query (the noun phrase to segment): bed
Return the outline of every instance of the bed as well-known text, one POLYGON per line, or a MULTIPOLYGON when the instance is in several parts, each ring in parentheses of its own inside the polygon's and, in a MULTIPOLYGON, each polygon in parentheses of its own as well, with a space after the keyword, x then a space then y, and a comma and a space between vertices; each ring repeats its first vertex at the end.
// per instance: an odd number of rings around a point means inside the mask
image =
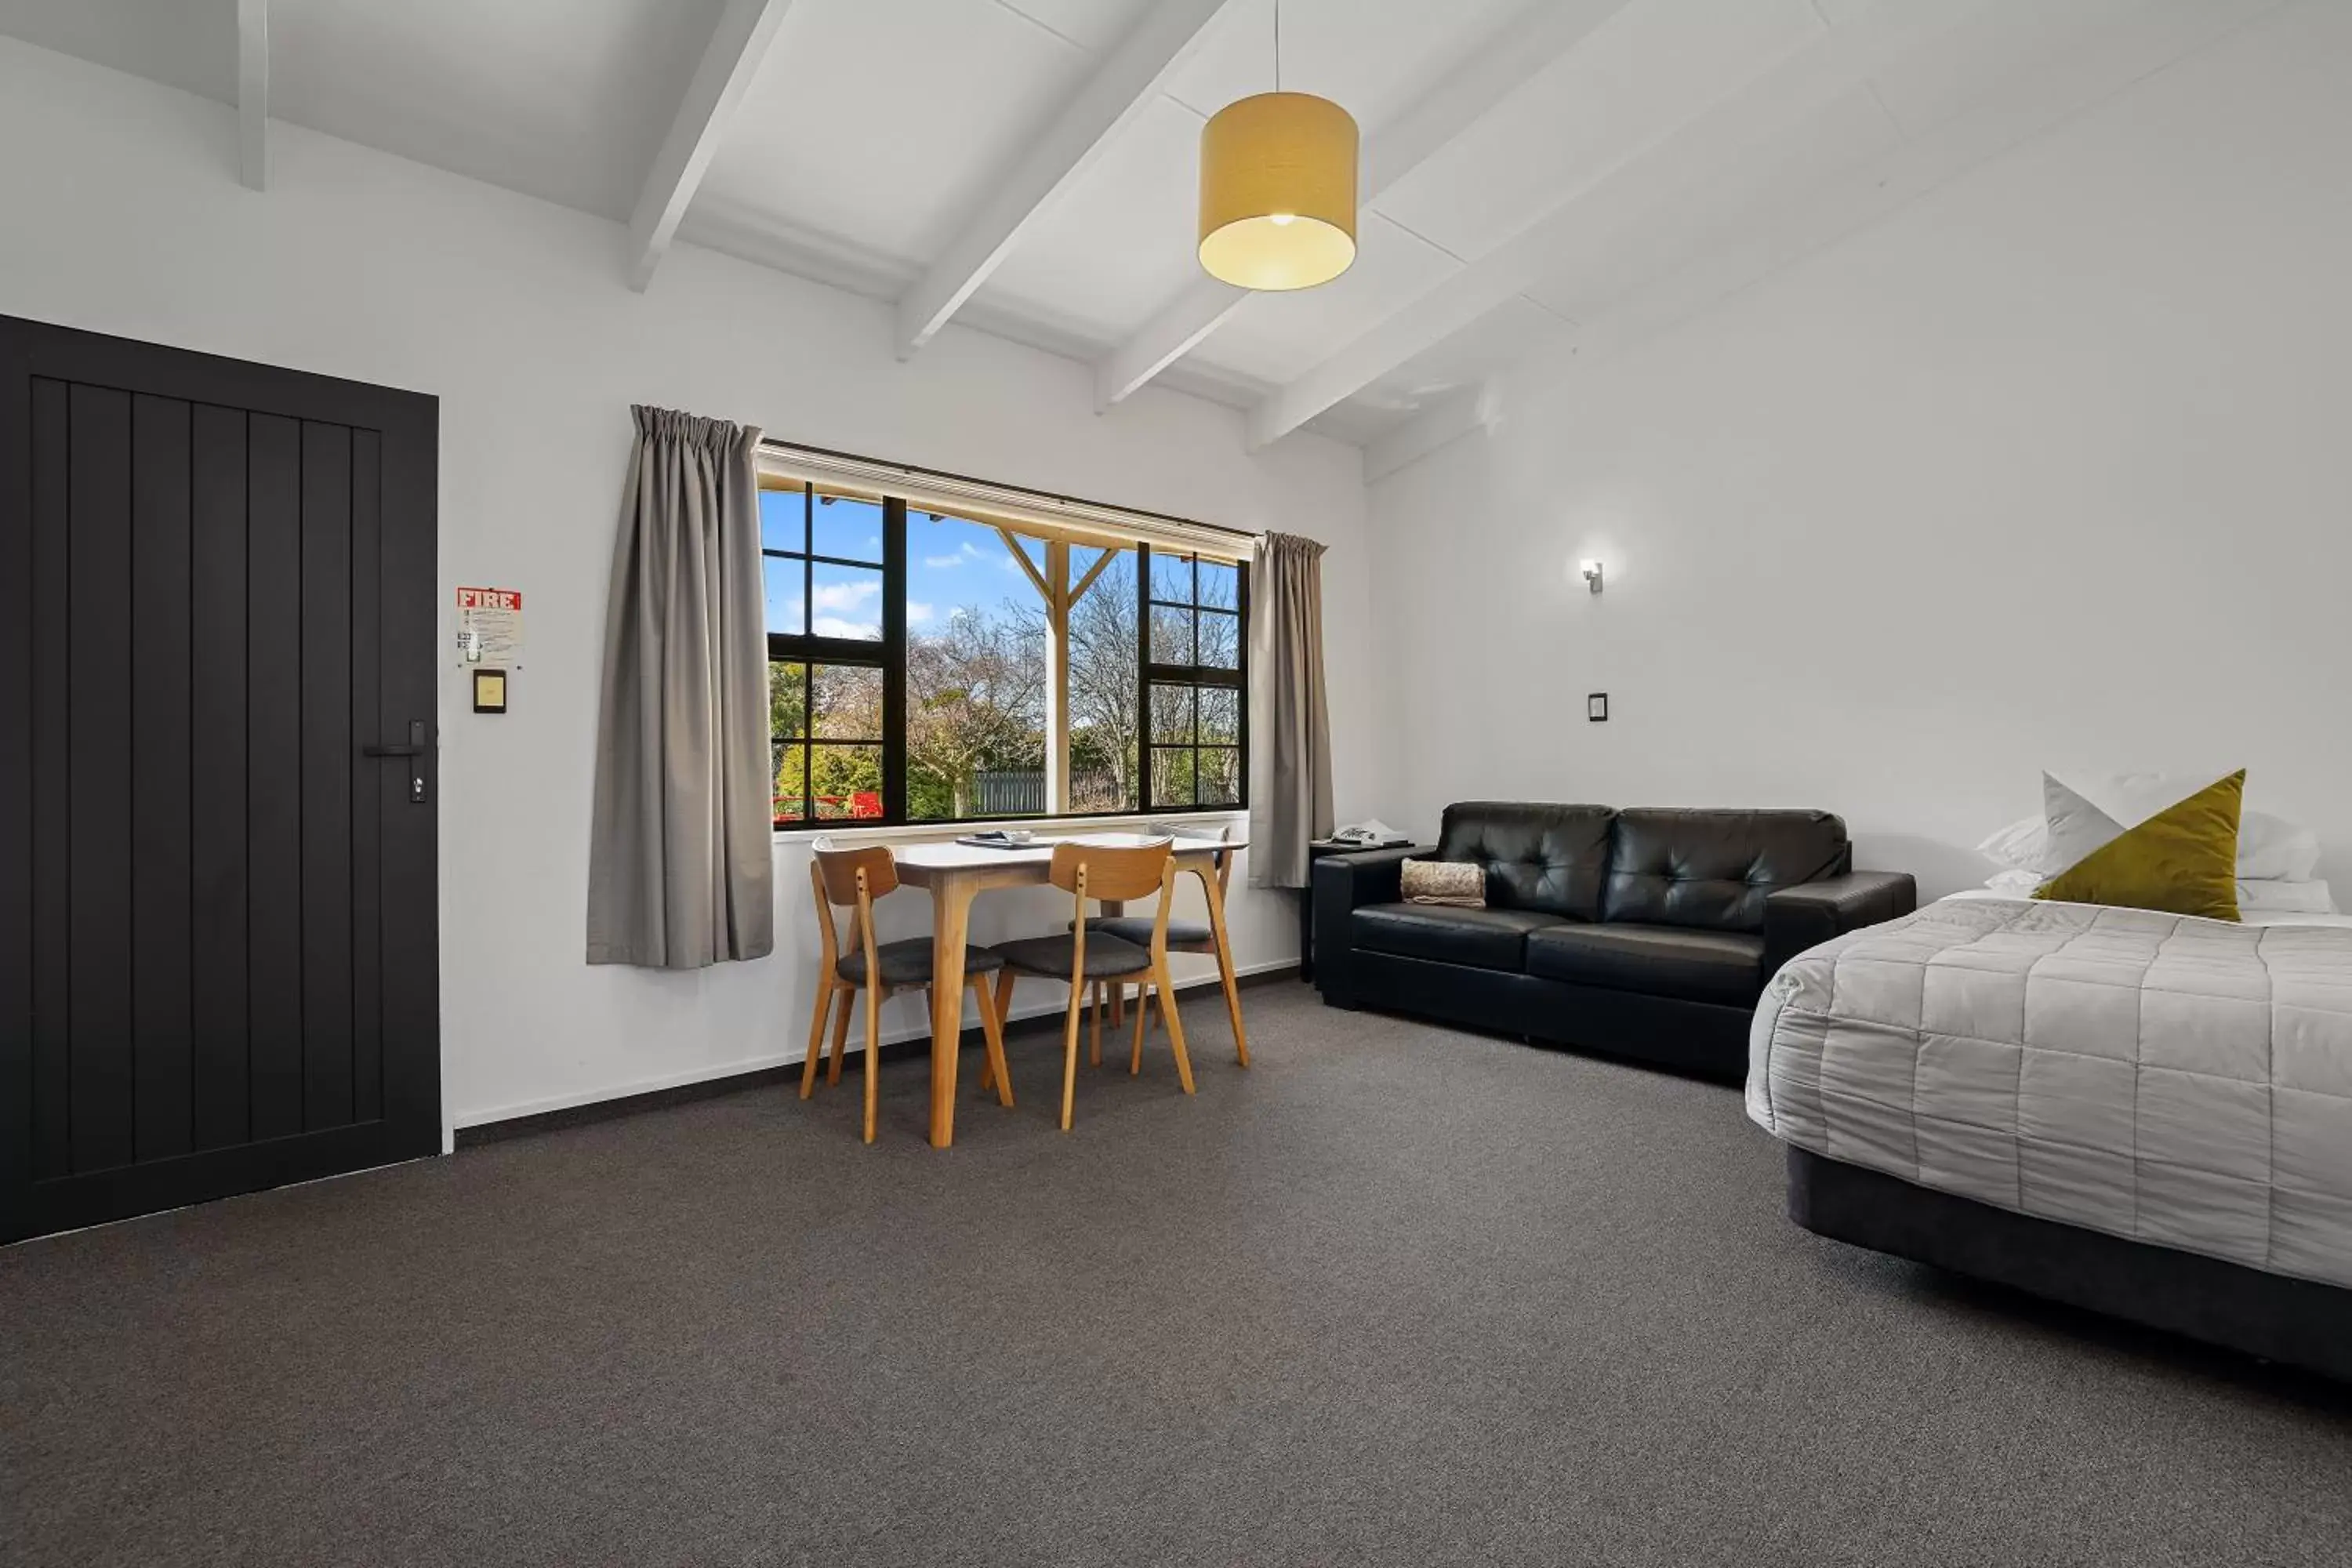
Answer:
POLYGON ((2131 910, 1978 894, 1960 895, 1811 949, 1784 965, 1760 1001, 1751 1031, 1748 1113, 1788 1148, 1790 1216, 1809 1229, 2352 1380, 2352 916, 2259 914, 2240 924, 2131 910))

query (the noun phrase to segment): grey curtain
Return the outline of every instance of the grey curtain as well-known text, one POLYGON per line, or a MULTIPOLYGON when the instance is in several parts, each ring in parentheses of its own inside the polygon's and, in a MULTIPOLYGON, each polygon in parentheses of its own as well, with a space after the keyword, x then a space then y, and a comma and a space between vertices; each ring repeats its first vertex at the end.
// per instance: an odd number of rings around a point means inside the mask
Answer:
POLYGON ((1251 666, 1257 687, 1250 741, 1252 750, 1250 883, 1259 887, 1302 888, 1308 885, 1308 842, 1334 830, 1330 754, 1323 656, 1320 569, 1325 545, 1310 539, 1269 532, 1258 545, 1251 582, 1251 666))
POLYGON ((588 962, 686 970, 768 954, 773 946, 770 736, 754 428, 643 406, 634 409, 637 434, 622 508, 608 602, 592 834, 586 937, 588 962))

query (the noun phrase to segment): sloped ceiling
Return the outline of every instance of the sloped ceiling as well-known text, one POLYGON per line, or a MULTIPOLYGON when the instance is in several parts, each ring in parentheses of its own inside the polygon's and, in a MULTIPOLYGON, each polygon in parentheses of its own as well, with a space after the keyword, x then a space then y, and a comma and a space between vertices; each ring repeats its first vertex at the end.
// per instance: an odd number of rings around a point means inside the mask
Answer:
MULTIPOLYGON (((667 136, 708 153, 656 194, 683 202, 676 237, 885 299, 950 283, 953 320, 1102 365, 1106 408, 1149 380, 1251 409, 1254 441, 1303 427, 1372 443, 1530 360, 1567 353, 1682 271, 1744 244, 1909 148, 2028 92, 2084 98, 2274 8, 2275 0, 1292 0, 1280 4, 1282 85, 1331 96, 1359 116, 1368 152, 1358 262, 1336 283, 1297 294, 1244 296, 1203 281, 1192 254, 1199 127, 1223 102, 1275 85, 1275 0, 267 0, 269 115, 624 223, 646 204, 667 136), (698 95, 698 75, 732 67, 741 89, 698 95)), ((0 32, 233 104, 239 91, 236 0, 0 0, 0 32)))

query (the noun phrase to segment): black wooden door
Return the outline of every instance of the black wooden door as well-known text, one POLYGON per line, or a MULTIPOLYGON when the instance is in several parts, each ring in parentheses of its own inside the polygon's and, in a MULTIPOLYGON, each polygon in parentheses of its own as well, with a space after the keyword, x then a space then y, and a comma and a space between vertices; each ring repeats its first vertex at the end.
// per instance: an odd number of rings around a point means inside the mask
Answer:
POLYGON ((437 1152, 439 1144, 434 732, 437 405, 432 398, 0 317, 0 1241, 437 1152))

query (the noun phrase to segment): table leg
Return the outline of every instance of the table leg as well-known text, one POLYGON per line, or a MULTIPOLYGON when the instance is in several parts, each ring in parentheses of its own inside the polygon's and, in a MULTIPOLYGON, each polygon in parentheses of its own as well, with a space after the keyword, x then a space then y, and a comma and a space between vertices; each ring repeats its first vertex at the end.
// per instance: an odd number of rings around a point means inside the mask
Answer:
POLYGON ((934 908, 934 954, 932 971, 932 1005, 930 1144, 945 1149, 952 1143, 958 1058, 964 985, 964 957, 972 890, 961 877, 940 877, 932 886, 934 908))
POLYGON ((1216 961, 1235 1041, 1238 1064, 1244 1068, 1250 1065, 1238 989, 1225 920, 1222 890, 1214 875, 1205 868, 1195 868, 1206 898, 1216 961))

